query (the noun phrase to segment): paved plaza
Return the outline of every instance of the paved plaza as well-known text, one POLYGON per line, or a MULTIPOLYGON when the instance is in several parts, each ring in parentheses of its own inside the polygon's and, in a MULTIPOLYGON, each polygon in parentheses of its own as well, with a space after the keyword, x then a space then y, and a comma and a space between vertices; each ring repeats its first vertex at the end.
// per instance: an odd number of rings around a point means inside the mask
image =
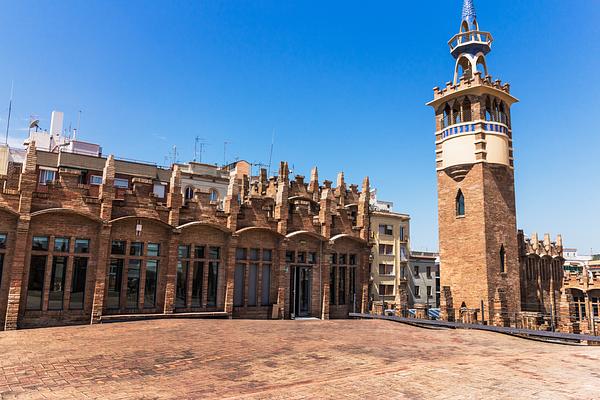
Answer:
POLYGON ((360 320, 321 321, 176 320, 161 320, 99 325, 0 332, 0 395, 1 399, 92 398, 121 399, 220 398, 277 399, 332 398, 378 399, 399 398, 566 398, 591 399, 600 397, 600 348, 546 344, 498 334, 477 331, 429 330, 386 321, 360 320))

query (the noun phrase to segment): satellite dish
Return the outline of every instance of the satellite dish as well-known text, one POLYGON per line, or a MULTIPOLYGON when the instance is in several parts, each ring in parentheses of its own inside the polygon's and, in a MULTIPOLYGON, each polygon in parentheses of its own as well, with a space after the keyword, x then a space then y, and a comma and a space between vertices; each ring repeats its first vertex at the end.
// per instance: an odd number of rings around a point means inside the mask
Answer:
POLYGON ((29 126, 29 129, 38 128, 39 128, 39 119, 32 119, 29 126))

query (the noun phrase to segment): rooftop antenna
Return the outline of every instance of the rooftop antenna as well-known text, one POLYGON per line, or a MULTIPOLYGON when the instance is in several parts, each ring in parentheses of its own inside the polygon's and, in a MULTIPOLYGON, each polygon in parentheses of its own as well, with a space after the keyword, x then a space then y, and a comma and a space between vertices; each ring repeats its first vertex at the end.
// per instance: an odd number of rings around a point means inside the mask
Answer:
POLYGON ((80 125, 82 110, 79 110, 78 113, 77 125, 76 132, 79 133, 80 131, 80 125))
POLYGON ((270 177, 271 173, 271 167, 273 150, 274 144, 275 130, 273 127, 272 135, 272 139, 270 149, 268 167, 268 174, 270 177))
POLYGON ((172 154, 171 152, 172 164, 178 163, 177 162, 178 154, 177 150, 177 146, 175 145, 173 145, 172 154))
POLYGON ((224 145, 223 160, 223 166, 225 166, 227 165, 226 158, 226 151, 227 145, 233 143, 229 141, 224 141, 224 145))
POLYGON ((198 158, 198 162, 202 163, 202 156, 204 149, 204 148, 207 144, 204 138, 201 138, 198 136, 195 137, 194 154, 194 162, 196 162, 198 158))
POLYGON ((8 114, 6 130, 5 139, 5 144, 8 145, 8 138, 10 123, 12 107, 13 92, 14 86, 14 81, 11 81, 11 91, 9 103, 8 114))

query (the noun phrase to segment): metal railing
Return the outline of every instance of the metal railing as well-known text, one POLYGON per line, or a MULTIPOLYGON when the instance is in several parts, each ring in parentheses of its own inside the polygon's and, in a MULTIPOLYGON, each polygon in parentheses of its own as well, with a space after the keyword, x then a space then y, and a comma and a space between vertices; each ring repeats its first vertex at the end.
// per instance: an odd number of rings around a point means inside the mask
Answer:
POLYGON ((483 44, 491 47, 493 40, 491 33, 482 31, 468 31, 470 32, 459 33, 452 37, 448 43, 451 51, 462 45, 474 43, 483 44))

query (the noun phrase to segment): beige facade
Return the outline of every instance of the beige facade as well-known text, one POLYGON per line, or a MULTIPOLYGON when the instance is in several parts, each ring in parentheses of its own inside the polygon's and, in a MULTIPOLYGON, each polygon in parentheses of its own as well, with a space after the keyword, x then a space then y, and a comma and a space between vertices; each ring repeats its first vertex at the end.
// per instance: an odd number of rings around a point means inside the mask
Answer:
POLYGON ((399 308, 401 304, 406 304, 406 282, 409 256, 409 223, 410 219, 409 215, 386 211, 373 211, 370 216, 372 251, 371 274, 371 298, 375 305, 380 305, 383 300, 388 309, 399 308))

